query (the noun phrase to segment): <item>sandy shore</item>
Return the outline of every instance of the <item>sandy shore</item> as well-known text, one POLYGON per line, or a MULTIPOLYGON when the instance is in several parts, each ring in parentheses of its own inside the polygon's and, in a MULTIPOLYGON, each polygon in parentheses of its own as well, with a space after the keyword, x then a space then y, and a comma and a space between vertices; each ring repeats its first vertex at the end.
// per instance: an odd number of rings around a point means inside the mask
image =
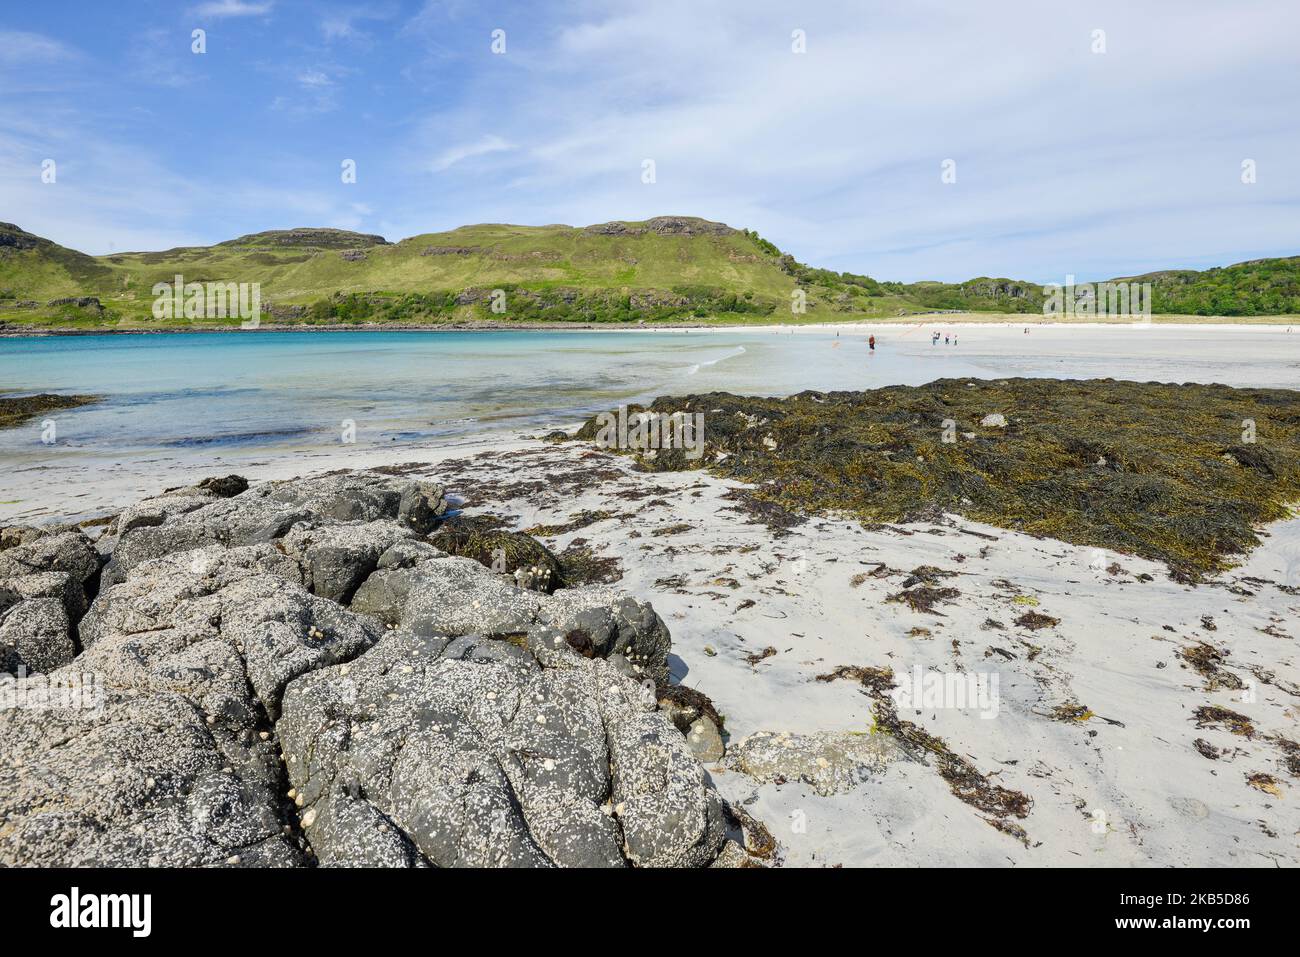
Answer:
MULTIPOLYGON (((754 523, 732 495, 741 486, 700 473, 638 473, 626 459, 584 445, 502 437, 439 449, 400 469, 440 481, 469 514, 503 515, 517 530, 574 523, 567 531, 536 535, 557 551, 578 540, 622 569, 621 587, 651 602, 672 630, 675 676, 710 696, 727 722, 729 756, 709 767, 718 789, 770 828, 788 865, 891 865, 1294 866, 1300 863, 1300 796, 1287 742, 1300 740, 1300 519, 1272 525, 1262 546, 1239 568, 1199 587, 1177 584, 1155 563, 1004 531, 950 516, 939 522, 866 530, 852 522, 815 518, 784 532, 754 523), (873 742, 873 697, 851 677, 820 681, 842 665, 982 681, 993 696, 973 703, 940 699, 897 711, 997 785, 1026 796, 1033 805, 1011 834, 953 792, 933 761, 884 752, 870 770, 842 768, 832 747, 825 777, 757 772, 736 761, 757 734, 772 732, 794 752, 812 735, 848 746, 873 742), (938 569, 957 594, 929 615, 887 600, 920 565, 938 569), (1205 708, 1222 708, 1249 721, 1249 734, 1235 733, 1205 708), (1204 645, 1223 655, 1203 674, 1191 665, 1204 645), (1016 624, 1029 611, 1057 620, 1055 625, 1016 624)), ((257 480, 327 470, 345 463, 326 455, 258 469, 257 480)), ((396 455, 351 453, 346 468, 391 464, 396 455)), ((198 475, 172 475, 167 484, 190 482, 198 475)))
POLYGON ((418 324, 386 324, 364 323, 306 325, 270 323, 249 330, 238 326, 140 326, 93 328, 33 327, 7 326, 0 328, 0 339, 33 336, 68 336, 294 332, 298 333, 364 331, 448 332, 538 331, 611 332, 742 330, 787 332, 791 330, 830 331, 949 325, 1014 328, 1033 327, 1101 329, 1161 327, 1168 328, 1215 329, 1289 327, 1300 323, 1300 317, 1287 315, 1241 317, 1154 315, 1147 321, 1113 320, 1098 322, 1067 322, 1047 319, 1040 314, 960 313, 935 312, 892 317, 847 319, 833 322, 778 323, 713 323, 706 319, 683 322, 657 321, 650 325, 642 323, 550 323, 534 322, 418 324))
POLYGON ((844 665, 980 678, 996 689, 991 706, 899 708, 899 715, 943 741, 991 781, 1033 800, 1019 841, 955 795, 932 762, 895 759, 835 793, 797 779, 762 780, 725 759, 710 769, 722 794, 768 824, 791 865, 906 865, 1287 866, 1300 864, 1300 806, 1286 742, 1300 740, 1300 676, 1296 623, 1300 618, 1300 519, 1279 524, 1240 568, 1200 587, 1176 584, 1154 563, 1025 536, 959 519, 872 531, 850 522, 814 519, 781 534, 751 520, 727 494, 738 486, 700 473, 637 474, 625 460, 579 445, 510 441, 454 450, 410 470, 443 481, 469 512, 507 515, 515 528, 561 524, 586 510, 610 516, 543 540, 557 551, 578 539, 622 566, 621 587, 652 601, 673 632, 675 674, 710 696, 725 718, 733 756, 754 733, 871 735, 873 699, 853 679, 817 680, 844 665), (955 573, 942 582, 960 593, 930 615, 887 600, 918 565, 955 573), (1223 652, 1216 678, 1196 672, 1183 655, 1205 644, 1223 652), (1221 707, 1250 720, 1249 736, 1206 719, 1206 707, 1221 707), (1060 623, 1035 629, 1015 622, 1031 609, 1060 623))
POLYGON ((520 528, 563 521, 571 513, 603 510, 615 516, 545 540, 559 549, 578 537, 623 565, 623 587, 652 600, 672 629, 679 678, 709 695, 726 718, 732 744, 756 732, 870 732, 871 700, 853 680, 817 681, 840 665, 890 667, 893 671, 996 676, 996 717, 950 706, 899 711, 1005 787, 1029 795, 1034 807, 1021 824, 1027 844, 996 829, 952 793, 933 766, 898 760, 849 790, 825 796, 799 780, 767 784, 724 764, 714 770, 719 789, 769 825, 792 864, 1271 865, 1300 864, 1300 815, 1294 778, 1280 769, 1288 754, 1274 739, 1300 740, 1300 671, 1295 623, 1300 612, 1300 520, 1280 523, 1243 566, 1210 585, 1183 587, 1153 563, 1003 531, 951 517, 942 523, 867 532, 854 523, 814 519, 779 537, 734 509, 729 484, 701 474, 632 473, 623 460, 571 446, 497 449, 467 461, 445 460, 426 469, 469 498, 469 509, 510 515, 520 528), (932 616, 889 601, 911 569, 926 565, 957 573, 945 582, 961 593, 932 616), (1227 651, 1222 667, 1242 680, 1239 690, 1197 674, 1179 654, 1203 642, 1227 651), (1208 705, 1226 708, 1251 719, 1253 736, 1197 725, 1195 711, 1208 705), (1028 609, 1059 619, 1057 626, 1030 630, 1013 622, 1028 609), (623 477, 594 486, 582 478, 594 467, 617 469, 623 477), (1260 772, 1281 782, 1277 796, 1247 783, 1260 772), (1080 704, 1093 714, 1084 719, 1053 717, 1055 711, 1080 704))

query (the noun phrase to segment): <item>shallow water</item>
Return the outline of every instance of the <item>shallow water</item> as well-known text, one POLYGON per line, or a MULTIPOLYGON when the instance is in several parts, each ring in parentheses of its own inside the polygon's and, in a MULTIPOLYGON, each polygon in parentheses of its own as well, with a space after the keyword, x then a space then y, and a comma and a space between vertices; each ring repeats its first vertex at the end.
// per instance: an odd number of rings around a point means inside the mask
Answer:
MULTIPOLYGON (((592 411, 665 393, 730 389, 783 393, 808 388, 848 388, 933 377, 937 370, 920 371, 902 356, 866 355, 865 348, 833 348, 835 339, 736 333, 514 333, 329 332, 24 338, 0 340, 0 382, 6 390, 104 394, 104 403, 55 415, 59 449, 128 456, 153 453, 341 442, 345 421, 355 423, 356 444, 416 442, 492 429, 578 419, 592 411)), ((40 445, 40 421, 0 436, 0 452, 23 459, 54 451, 40 445)), ((974 372, 959 361, 949 366, 959 374, 974 372)))
POLYGON ((283 332, 0 338, 0 391, 90 393, 105 396, 100 404, 50 415, 57 435, 53 445, 41 441, 46 417, 0 433, 0 516, 19 517, 45 511, 51 499, 82 497, 95 474, 141 477, 140 488, 166 482, 169 472, 207 466, 229 472, 306 453, 317 459, 330 451, 416 450, 495 430, 535 430, 543 425, 572 424, 594 411, 659 395, 719 391, 782 396, 806 389, 860 389, 892 384, 918 384, 942 377, 996 377, 1016 375, 1218 381, 1230 384, 1296 387, 1300 380, 1300 338, 1280 329, 1207 330, 1035 328, 1029 336, 1016 329, 964 326, 954 345, 932 344, 930 328, 896 326, 876 330, 878 349, 869 352, 865 332, 753 329, 639 332, 283 332))

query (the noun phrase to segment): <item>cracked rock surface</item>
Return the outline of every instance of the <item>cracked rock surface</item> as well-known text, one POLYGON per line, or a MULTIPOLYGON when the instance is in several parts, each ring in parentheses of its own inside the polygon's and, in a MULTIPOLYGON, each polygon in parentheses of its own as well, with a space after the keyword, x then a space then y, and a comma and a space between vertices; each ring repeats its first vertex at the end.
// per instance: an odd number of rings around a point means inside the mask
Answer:
POLYGON ((606 586, 529 592, 473 561, 447 556, 426 540, 447 508, 440 487, 359 471, 248 487, 234 477, 167 493, 123 511, 96 544, 79 532, 7 535, 0 557, 0 636, 7 666, 21 656, 30 677, 0 676, 8 702, 0 718, 0 864, 50 866, 627 866, 705 866, 716 862, 728 835, 721 802, 682 734, 657 707, 653 682, 666 674, 669 632, 649 605, 606 586), (50 688, 78 687, 80 698, 61 701, 50 688), (37 682, 48 694, 34 707, 31 691, 37 682))
POLYGON ((98 588, 101 562, 93 543, 79 530, 49 532, 41 529, 12 527, 0 534, 0 632, 0 673, 13 675, 47 673, 71 661, 75 655, 74 625, 81 619, 98 588))

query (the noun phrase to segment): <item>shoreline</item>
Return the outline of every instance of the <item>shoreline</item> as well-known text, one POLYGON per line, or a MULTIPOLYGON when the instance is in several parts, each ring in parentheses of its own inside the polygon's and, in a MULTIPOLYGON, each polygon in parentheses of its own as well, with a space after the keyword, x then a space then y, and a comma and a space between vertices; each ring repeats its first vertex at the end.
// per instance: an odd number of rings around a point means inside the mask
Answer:
POLYGON ((796 325, 637 330, 659 335, 598 337, 593 332, 623 333, 632 329, 564 329, 571 337, 557 335, 481 337, 275 336, 262 339, 77 339, 25 338, 0 347, 0 366, 10 361, 4 396, 47 393, 105 395, 110 401, 70 412, 59 424, 60 442, 47 448, 17 427, 0 434, 10 467, 0 485, 0 517, 50 522, 55 511, 94 516, 115 499, 146 494, 218 471, 282 478, 323 467, 353 468, 426 458, 444 448, 577 426, 592 412, 626 401, 718 392, 757 398, 791 396, 803 391, 873 391, 893 385, 921 386, 943 377, 990 381, 1007 378, 1213 384, 1295 390, 1300 382, 1300 339, 1275 326, 1066 324, 1034 325, 1022 336, 1023 324, 808 324, 796 325), (252 398, 217 392, 210 403, 188 398, 188 389, 226 384, 187 376, 142 404, 113 383, 122 353, 128 361, 152 361, 150 345, 173 351, 181 365, 243 348, 272 370, 287 355, 308 384, 312 368, 332 369, 342 400, 324 408, 307 403, 274 374, 258 371, 240 384, 258 390, 251 423, 242 419, 252 398), (518 369, 523 357, 563 352, 569 392, 544 402, 513 382, 478 381, 436 370, 436 357, 459 349, 490 363, 504 350, 518 369), (644 358, 634 367, 616 369, 601 393, 574 376, 590 362, 601 368, 625 349, 644 358), (393 375, 406 376, 430 404, 451 395, 451 405, 426 405, 402 395, 367 391, 393 375), (336 423, 349 418, 361 424, 362 443, 339 445, 336 423), (958 332, 960 345, 931 347, 934 330, 958 332), (152 433, 147 426, 172 398, 182 402, 152 433), (471 382, 473 402, 457 393, 461 381, 471 382), (880 347, 868 356, 866 338, 874 333, 880 347), (747 358, 736 358, 740 342, 748 346, 747 358))
POLYGON ((9 328, 0 329, 0 339, 66 337, 228 334, 251 333, 412 332, 442 333, 541 332, 569 332, 747 331, 780 333, 873 330, 881 327, 916 328, 950 325, 975 328, 1014 328, 1018 327, 1098 329, 1223 329, 1227 330, 1270 329, 1300 325, 1300 317, 1287 316, 1233 317, 1206 317, 1202 320, 1189 316, 1154 317, 1149 321, 1070 322, 1046 320, 1039 316, 1016 319, 997 313, 998 318, 982 319, 979 313, 933 314, 913 316, 799 323, 738 323, 710 324, 706 322, 641 324, 585 323, 451 324, 367 324, 291 325, 269 324, 246 330, 238 326, 86 329, 60 328, 20 330, 9 328))

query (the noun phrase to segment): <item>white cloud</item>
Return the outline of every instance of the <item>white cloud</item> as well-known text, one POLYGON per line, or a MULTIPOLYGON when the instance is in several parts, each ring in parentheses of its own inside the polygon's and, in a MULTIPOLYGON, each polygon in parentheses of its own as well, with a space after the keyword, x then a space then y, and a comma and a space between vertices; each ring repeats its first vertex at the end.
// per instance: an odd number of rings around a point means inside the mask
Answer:
POLYGON ((193 56, 190 52, 191 38, 189 32, 154 28, 145 31, 136 37, 134 42, 126 51, 131 64, 130 76, 150 85, 177 88, 189 85, 200 75, 198 71, 203 61, 203 57, 193 56))
POLYGON ((35 63, 77 59, 81 55, 76 51, 55 40, 40 34, 21 31, 0 31, 0 68, 35 63))
POLYGON ((466 160, 494 153, 510 151, 516 148, 510 143, 497 135, 487 135, 472 143, 465 143, 449 148, 438 155, 429 166, 432 172, 442 172, 466 160))
POLYGON ((339 88, 337 81, 352 71, 331 63, 301 70, 293 74, 293 80, 301 90, 282 93, 274 98, 270 106, 271 111, 283 112, 303 117, 330 112, 337 109, 339 88))
POLYGON ((247 2, 247 0, 211 0, 194 7, 193 12, 197 15, 214 19, 235 17, 256 16, 268 14, 273 7, 273 2, 247 2))
POLYGON ((326 41, 340 40, 357 41, 370 41, 370 35, 358 27, 357 23, 361 21, 389 20, 396 12, 390 4, 374 5, 360 5, 353 3, 346 7, 330 8, 322 14, 319 26, 322 35, 326 41))

